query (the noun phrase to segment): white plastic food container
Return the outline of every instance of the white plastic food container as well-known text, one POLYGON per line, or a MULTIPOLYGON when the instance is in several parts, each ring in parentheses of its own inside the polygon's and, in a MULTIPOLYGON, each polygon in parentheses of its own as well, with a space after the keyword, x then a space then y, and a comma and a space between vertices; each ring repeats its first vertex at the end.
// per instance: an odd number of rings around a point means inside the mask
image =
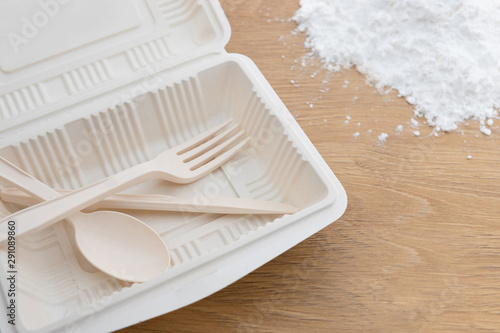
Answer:
MULTIPOLYGON (((178 144, 229 118, 234 118, 252 138, 252 145, 212 174, 192 184, 180 185, 158 180, 146 182, 127 190, 133 193, 160 193, 204 199, 217 196, 253 198, 286 202, 301 209, 298 213, 279 217, 268 215, 229 215, 126 211, 152 227, 161 235, 172 254, 172 267, 157 278, 142 284, 125 283, 98 272, 87 272, 79 265, 61 222, 17 241, 15 297, 8 296, 7 254, 0 250, 2 296, 0 300, 0 329, 1 333, 22 332, 110 332, 174 310, 201 299, 229 285, 336 220, 344 213, 347 201, 344 189, 252 61, 241 55, 225 53, 224 47, 230 38, 230 27, 218 2, 209 0, 49 0, 29 1, 5 0, 0 5, 0 154, 54 188, 75 189, 152 158, 160 152, 178 144), (15 299, 15 326, 8 323, 8 306, 15 299)), ((0 215, 5 217, 20 208, 0 202, 0 215)))

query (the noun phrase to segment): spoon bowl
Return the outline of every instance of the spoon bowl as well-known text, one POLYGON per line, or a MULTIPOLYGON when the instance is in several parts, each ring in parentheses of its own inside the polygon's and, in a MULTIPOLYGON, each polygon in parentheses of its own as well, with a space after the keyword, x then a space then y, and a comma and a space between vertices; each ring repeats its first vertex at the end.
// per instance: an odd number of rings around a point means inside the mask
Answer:
POLYGON ((98 211, 90 213, 78 213, 71 215, 69 220, 74 229, 76 244, 84 257, 98 269, 107 274, 128 282, 144 282, 159 275, 170 266, 170 254, 164 242, 154 230, 141 221, 129 215, 117 212, 98 211))

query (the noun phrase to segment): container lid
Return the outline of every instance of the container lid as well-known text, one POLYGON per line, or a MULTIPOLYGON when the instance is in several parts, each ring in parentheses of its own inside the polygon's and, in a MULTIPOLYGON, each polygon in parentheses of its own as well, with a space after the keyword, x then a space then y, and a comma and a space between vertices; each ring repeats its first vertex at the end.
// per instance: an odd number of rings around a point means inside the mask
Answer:
POLYGON ((142 77, 150 76, 157 72, 198 59, 209 54, 224 52, 224 48, 230 37, 230 27, 219 3, 212 0, 5 0, 0 3, 0 137, 22 127, 27 123, 53 115, 69 107, 73 104, 103 94, 142 77))

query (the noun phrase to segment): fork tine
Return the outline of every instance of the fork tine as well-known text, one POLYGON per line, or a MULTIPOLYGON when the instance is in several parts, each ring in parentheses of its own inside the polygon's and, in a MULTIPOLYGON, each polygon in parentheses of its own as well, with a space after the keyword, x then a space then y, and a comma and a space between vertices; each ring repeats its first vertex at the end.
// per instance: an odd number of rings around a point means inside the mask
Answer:
POLYGON ((185 142, 179 145, 174 148, 177 152, 177 154, 182 154, 201 144, 209 139, 213 135, 219 131, 233 121, 232 119, 228 119, 220 124, 204 132, 185 142))
POLYGON ((190 169, 190 170, 194 170, 205 164, 216 157, 220 153, 222 152, 228 147, 235 142, 244 135, 245 131, 240 131, 225 141, 215 146, 209 150, 207 150, 204 153, 188 162, 187 163, 190 169))
POLYGON ((183 161, 187 163, 205 153, 222 141, 238 128, 238 124, 235 124, 222 132, 222 133, 216 135, 207 141, 196 147, 181 154, 178 153, 178 155, 182 155, 183 161))
POLYGON ((202 177, 208 174, 219 167, 225 163, 237 153, 250 142, 251 138, 247 136, 244 140, 215 158, 209 162, 201 166, 193 171, 197 179, 202 177))

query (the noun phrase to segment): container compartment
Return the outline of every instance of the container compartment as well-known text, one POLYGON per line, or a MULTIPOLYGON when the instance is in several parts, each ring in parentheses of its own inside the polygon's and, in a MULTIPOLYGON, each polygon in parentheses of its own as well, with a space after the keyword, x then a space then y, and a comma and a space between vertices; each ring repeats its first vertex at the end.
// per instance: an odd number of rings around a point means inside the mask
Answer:
MULTIPOLYGON (((231 60, 217 61, 200 69, 196 66, 158 90, 137 96, 132 100, 104 110, 87 109, 87 115, 49 132, 35 133, 31 138, 10 146, 0 148, 0 154, 50 186, 57 188, 76 189, 137 164, 151 159, 161 152, 183 142, 228 118, 232 118, 253 138, 250 147, 244 150, 223 167, 193 184, 180 185, 158 180, 147 181, 126 191, 136 193, 160 193, 202 200, 215 196, 256 198, 290 203, 301 209, 301 218, 328 205, 333 201, 331 190, 312 162, 310 155, 283 117, 285 110, 278 108, 273 91, 250 72, 241 56, 231 60)), ((187 276, 194 267, 209 265, 212 258, 228 255, 237 248, 293 223, 298 219, 293 215, 282 216, 264 215, 227 215, 165 212, 123 211, 144 221, 159 233, 171 251, 173 267, 153 281, 134 285, 117 280, 102 273, 84 271, 77 262, 62 221, 18 242, 19 321, 27 332, 41 332, 64 327, 95 312, 96 306, 100 309, 113 306, 160 284, 168 284, 175 277, 187 276)), ((0 203, 0 213, 5 216, 21 207, 0 203)), ((6 261, 2 251, 2 266, 6 261)))

